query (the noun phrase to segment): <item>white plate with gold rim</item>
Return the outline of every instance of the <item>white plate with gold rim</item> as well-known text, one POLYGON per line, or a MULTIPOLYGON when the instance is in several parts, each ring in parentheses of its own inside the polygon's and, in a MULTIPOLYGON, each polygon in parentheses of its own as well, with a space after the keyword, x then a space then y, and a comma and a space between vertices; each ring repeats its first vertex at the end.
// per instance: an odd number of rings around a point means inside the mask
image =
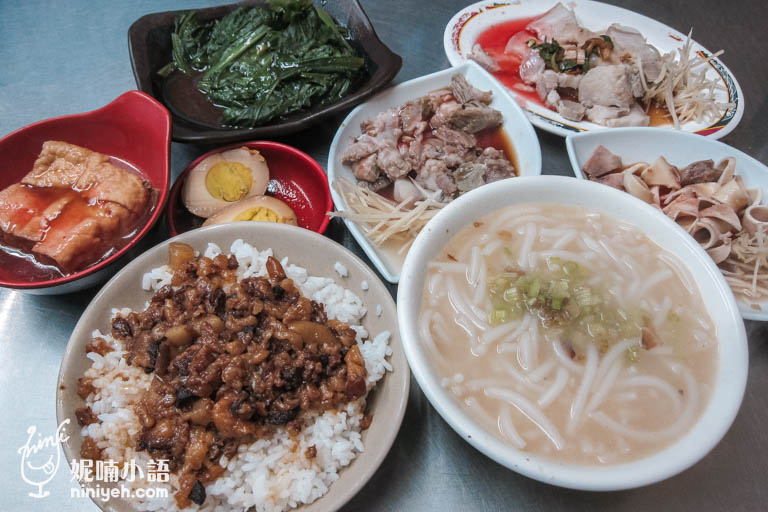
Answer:
MULTIPOLYGON (((493 26, 514 20, 536 17, 545 13, 556 4, 559 0, 519 0, 503 2, 485 0, 473 4, 456 13, 445 28, 443 41, 445 53, 451 65, 458 66, 466 62, 473 46, 482 33, 493 26)), ((630 26, 640 31, 651 45, 655 46, 662 54, 677 51, 685 42, 687 35, 649 17, 618 7, 589 0, 572 0, 566 6, 573 9, 580 25, 593 31, 603 29, 614 23, 630 26)), ((710 61, 707 76, 721 80, 723 87, 716 95, 717 101, 734 103, 719 119, 708 122, 687 122, 680 127, 682 131, 697 133, 716 139, 722 138, 733 130, 741 120, 744 110, 744 100, 742 90, 732 73, 718 57, 710 61)), ((537 127, 561 136, 587 131, 611 129, 604 126, 585 121, 577 122, 568 120, 542 104, 527 99, 513 89, 505 87, 521 104, 532 123, 537 127)), ((713 53, 692 40, 691 50, 704 58, 713 53)), ((724 48, 726 52, 737 50, 733 48, 724 48)), ((681 26, 686 32, 691 27, 681 26)), ((674 129, 669 125, 664 128, 674 129)))

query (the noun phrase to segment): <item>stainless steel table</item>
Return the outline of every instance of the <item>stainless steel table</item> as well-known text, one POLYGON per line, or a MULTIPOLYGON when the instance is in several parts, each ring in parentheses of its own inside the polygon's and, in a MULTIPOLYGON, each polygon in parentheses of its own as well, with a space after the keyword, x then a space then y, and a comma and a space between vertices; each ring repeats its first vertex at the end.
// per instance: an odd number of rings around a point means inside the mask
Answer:
MULTIPOLYGON (((508 471, 464 443, 433 410, 414 381, 405 419, 395 445, 376 475, 348 506, 347 510, 562 510, 585 509, 636 510, 764 510, 768 507, 768 427, 768 325, 747 321, 750 349, 750 374, 745 400, 733 427, 713 452, 689 471, 659 484, 627 492, 589 493, 566 490, 542 484, 508 471)), ((217 2, 158 0, 110 2, 27 0, 23 2, 0 1, 0 136, 39 119, 98 108, 134 85, 125 37, 130 24, 141 15, 162 10, 201 7, 217 2)), ((66 296, 40 297, 0 289, 0 476, 0 511, 48 510, 52 511, 97 510, 88 500, 70 498, 70 488, 76 485, 63 467, 47 486, 51 496, 37 500, 27 495, 33 489, 20 478, 18 448, 26 442, 31 424, 46 436, 55 430, 54 397, 58 367, 70 333, 96 289, 66 296)), ((765 38, 768 3, 761 1, 690 0, 674 2, 659 0, 613 0, 618 4, 655 18, 685 33, 692 25, 695 39, 711 50, 726 48, 725 62, 739 79, 747 102, 742 124, 724 141, 767 163, 768 75, 768 43, 765 38)), ((382 40, 405 59, 398 82, 448 67, 442 48, 442 30, 452 15, 469 2, 462 0, 362 0, 382 40)), ((325 165, 328 146, 342 117, 334 118, 309 131, 279 140, 301 148, 325 165)), ((562 138, 538 130, 546 174, 571 175, 562 138)), ((174 176, 207 148, 173 144, 172 163, 174 176)), ((362 256, 362 252, 340 222, 335 219, 327 234, 362 256)))

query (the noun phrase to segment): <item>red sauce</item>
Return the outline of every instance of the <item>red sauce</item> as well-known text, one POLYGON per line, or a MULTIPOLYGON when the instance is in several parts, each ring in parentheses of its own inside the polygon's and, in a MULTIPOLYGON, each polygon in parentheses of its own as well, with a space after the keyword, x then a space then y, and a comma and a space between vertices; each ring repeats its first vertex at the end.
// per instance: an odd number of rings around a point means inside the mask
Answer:
MULTIPOLYGON (((56 231, 69 232, 87 218, 101 214, 113 215, 110 203, 104 203, 85 197, 82 191, 58 187, 41 187, 22 185, 25 193, 13 196, 23 201, 22 205, 12 205, 17 208, 9 222, 16 227, 23 227, 48 208, 55 212, 55 203, 60 202, 63 206, 55 216, 46 221, 47 227, 43 233, 43 240, 47 233, 56 231)), ((43 255, 31 252, 34 241, 21 238, 0 231, 0 274, 4 279, 30 282, 57 278, 70 274, 57 266, 55 261, 43 255)), ((156 193, 153 191, 149 199, 149 207, 141 217, 135 220, 126 233, 118 237, 107 247, 102 248, 104 252, 83 268, 86 268, 103 260, 125 246, 152 214, 156 203, 156 193)), ((141 176, 137 170, 125 162, 112 158, 111 163, 141 176)))
MULTIPOLYGON (((530 90, 530 86, 522 81, 519 74, 519 68, 521 60, 518 56, 504 53, 505 48, 510 37, 524 30, 528 24, 540 16, 516 19, 494 25, 485 30, 478 36, 476 43, 480 45, 486 53, 496 61, 500 67, 499 71, 492 72, 493 76, 506 86, 514 91, 517 95, 525 100, 530 101, 538 105, 544 106, 537 93, 530 90)), ((535 37, 534 33, 530 33, 531 37, 535 37)))

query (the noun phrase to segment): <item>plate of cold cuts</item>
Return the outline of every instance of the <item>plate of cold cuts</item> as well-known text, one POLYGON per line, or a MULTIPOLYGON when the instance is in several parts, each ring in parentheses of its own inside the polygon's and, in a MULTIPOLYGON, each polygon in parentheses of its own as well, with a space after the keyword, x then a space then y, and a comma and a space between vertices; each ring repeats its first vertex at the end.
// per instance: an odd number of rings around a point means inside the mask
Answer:
POLYGON ((552 0, 520 0, 513 2, 482 1, 464 8, 451 19, 444 32, 444 49, 453 67, 472 59, 480 64, 509 89, 536 127, 562 136, 606 128, 637 126, 656 126, 696 133, 718 139, 731 132, 740 121, 744 110, 744 97, 738 82, 722 61, 724 51, 734 51, 728 47, 712 53, 694 41, 691 27, 680 25, 681 32, 652 19, 625 9, 589 0, 576 0, 565 4, 552 0))

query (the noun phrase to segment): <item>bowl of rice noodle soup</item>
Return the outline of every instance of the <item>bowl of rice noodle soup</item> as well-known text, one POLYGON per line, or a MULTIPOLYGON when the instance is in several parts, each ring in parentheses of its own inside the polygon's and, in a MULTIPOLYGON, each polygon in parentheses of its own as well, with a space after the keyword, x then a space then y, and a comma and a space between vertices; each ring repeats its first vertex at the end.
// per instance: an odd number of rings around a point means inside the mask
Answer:
POLYGON ((466 194, 439 212, 419 234, 407 256, 398 292, 398 318, 406 355, 416 379, 434 407, 459 435, 487 456, 521 474, 553 485, 584 490, 620 490, 651 484, 677 474, 700 460, 718 443, 732 423, 743 399, 748 365, 746 334, 735 299, 721 273, 698 243, 663 213, 620 191, 591 182, 556 176, 538 176, 499 181, 466 194))

